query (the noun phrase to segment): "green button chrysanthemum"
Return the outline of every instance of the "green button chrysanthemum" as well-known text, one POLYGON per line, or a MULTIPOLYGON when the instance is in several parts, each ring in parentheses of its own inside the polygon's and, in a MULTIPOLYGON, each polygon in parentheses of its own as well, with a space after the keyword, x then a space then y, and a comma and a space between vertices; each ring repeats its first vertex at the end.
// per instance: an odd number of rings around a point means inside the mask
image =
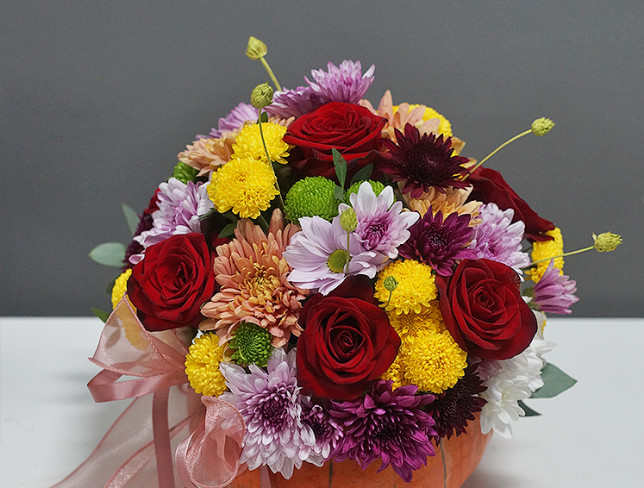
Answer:
POLYGON ((179 180, 185 184, 189 181, 195 181, 198 173, 197 169, 193 168, 182 162, 178 162, 173 171, 173 177, 179 180))
POLYGON ((233 337, 229 343, 230 350, 235 350, 231 357, 232 361, 243 366, 254 364, 261 367, 265 367, 272 351, 271 340, 271 334, 265 329, 257 325, 249 323, 242 323, 233 334, 233 337))
POLYGON ((301 217, 307 217, 318 216, 324 219, 329 220, 338 215, 338 202, 335 197, 334 193, 335 183, 327 178, 321 177, 308 177, 295 183, 286 195, 285 204, 285 212, 286 218, 293 222, 297 223, 301 217))
MULTIPOLYGON (((366 181, 359 181, 352 184, 347 192, 346 191, 345 202, 346 204, 350 204, 350 198, 349 198, 351 194, 357 194, 359 189, 360 185, 366 181)), ((366 180, 371 186, 376 196, 377 196, 385 189, 385 185, 378 181, 366 180)))

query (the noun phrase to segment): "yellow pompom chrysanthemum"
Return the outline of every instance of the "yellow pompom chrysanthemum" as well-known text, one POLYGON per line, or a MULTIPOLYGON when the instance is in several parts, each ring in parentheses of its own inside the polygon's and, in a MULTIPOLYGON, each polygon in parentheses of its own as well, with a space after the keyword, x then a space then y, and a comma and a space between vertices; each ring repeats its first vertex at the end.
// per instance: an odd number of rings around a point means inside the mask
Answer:
POLYGON ((439 333, 446 330, 442 320, 442 315, 439 308, 438 301, 435 300, 430 303, 430 307, 423 309, 420 313, 398 314, 392 313, 389 315, 390 323, 400 337, 402 342, 413 342, 418 335, 428 330, 439 333))
POLYGON ((397 388, 404 385, 404 378, 403 371, 401 368, 401 356, 399 355, 389 367, 387 371, 380 376, 380 379, 385 380, 389 380, 393 381, 392 389, 397 388))
POLYGON ((266 151, 268 151, 271 161, 286 165, 290 147, 283 139, 287 129, 286 127, 275 123, 266 122, 262 124, 262 131, 266 146, 265 150, 262 140, 259 128, 259 124, 252 124, 244 126, 235 139, 232 158, 236 159, 251 158, 267 161, 266 151))
MULTIPOLYGON (((558 227, 545 233, 554 239, 546 241, 535 241, 533 245, 533 249, 531 254, 533 262, 544 260, 526 271, 528 275, 533 282, 537 283, 541 278, 547 269, 550 262, 549 258, 563 254, 563 239, 561 231, 558 227)), ((559 269, 559 274, 563 275, 564 257, 558 257, 554 259, 554 267, 559 269)))
POLYGON ((401 358, 400 363, 404 375, 405 383, 412 383, 418 386, 420 391, 427 391, 438 394, 454 386, 464 375, 464 371, 467 366, 467 354, 458 345, 447 331, 441 333, 428 330, 418 334, 411 343, 407 343, 401 351, 401 358))
POLYGON ((376 291, 374 295, 382 304, 386 311, 397 314, 408 313, 421 313, 423 309, 429 307, 432 300, 436 299, 437 293, 434 276, 430 266, 415 260, 404 260, 392 262, 380 272, 375 287, 376 291), (391 292, 385 288, 384 280, 391 275, 397 283, 395 289, 391 292))
POLYGON ((217 334, 208 333, 196 338, 190 347, 185 362, 185 371, 188 377, 191 387, 198 393, 208 396, 220 396, 226 389, 225 380, 219 368, 220 363, 223 362, 224 347, 220 346, 217 334))
POLYGON ((126 270, 117 277, 111 293, 111 298, 112 308, 114 309, 118 304, 123 297, 127 289, 127 282, 132 273, 132 268, 126 270))
POLYGON ((271 167, 259 159, 247 158, 232 159, 212 174, 211 181, 207 188, 208 196, 214 203, 217 211, 223 213, 231 209, 236 214, 243 218, 257 218, 261 212, 269 207, 271 202, 279 192, 275 187, 276 177, 271 167))

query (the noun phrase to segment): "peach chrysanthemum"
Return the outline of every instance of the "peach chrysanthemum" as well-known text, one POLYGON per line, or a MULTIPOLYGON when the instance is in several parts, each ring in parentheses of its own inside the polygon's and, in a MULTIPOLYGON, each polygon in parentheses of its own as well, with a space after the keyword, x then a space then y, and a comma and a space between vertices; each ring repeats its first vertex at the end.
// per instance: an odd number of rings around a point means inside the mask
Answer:
POLYGON ((387 119, 387 123, 382 130, 382 137, 390 139, 396 143, 395 128, 403 132, 406 124, 410 124, 419 129, 420 134, 437 133, 439 126, 439 119, 422 120, 425 113, 426 107, 422 105, 417 105, 413 109, 406 103, 400 104, 395 111, 390 90, 387 90, 381 99, 377 111, 369 101, 363 99, 358 103, 365 107, 375 114, 387 119))
POLYGON ((267 235, 260 227, 245 219, 239 221, 235 231, 235 238, 229 243, 216 247, 217 255, 214 262, 214 270, 220 289, 207 304, 202 307, 201 313, 209 319, 201 323, 200 330, 215 330, 223 342, 230 341, 232 332, 243 322, 253 323, 266 329, 272 336, 271 342, 273 346, 280 347, 286 344, 291 334, 298 336, 301 332, 298 321, 302 301, 306 296, 306 292, 294 286, 286 279, 291 269, 282 254, 294 234, 300 230, 298 226, 291 224, 285 226, 281 211, 274 210, 267 235))
POLYGON ((460 189, 451 187, 446 189, 444 193, 432 188, 427 192, 423 193, 419 198, 413 199, 407 194, 403 194, 403 199, 410 209, 420 213, 423 217, 431 205, 434 216, 440 210, 445 219, 449 214, 456 212, 459 215, 468 214, 472 217, 468 226, 473 227, 480 223, 479 211, 482 203, 477 201, 472 201, 465 203, 472 190, 472 187, 464 188, 460 189))
POLYGON ((178 160, 199 171, 198 175, 200 176, 215 170, 220 166, 229 161, 233 152, 233 144, 238 131, 226 133, 222 138, 209 138, 197 139, 190 145, 188 145, 186 150, 178 154, 178 160))

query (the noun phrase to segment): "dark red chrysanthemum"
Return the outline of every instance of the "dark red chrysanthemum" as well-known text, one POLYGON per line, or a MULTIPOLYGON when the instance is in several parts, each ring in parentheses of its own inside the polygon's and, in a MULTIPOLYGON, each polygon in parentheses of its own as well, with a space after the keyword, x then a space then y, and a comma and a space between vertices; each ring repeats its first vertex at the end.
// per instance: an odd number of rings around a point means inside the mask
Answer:
POLYGON ((442 135, 426 134, 420 135, 419 129, 408 123, 404 129, 404 136, 400 131, 396 130, 397 143, 387 140, 383 141, 392 158, 380 167, 382 172, 391 176, 393 180, 403 182, 403 193, 407 193, 413 198, 418 198, 432 187, 444 193, 444 189, 448 187, 462 188, 467 187, 468 183, 458 178, 468 171, 462 165, 468 162, 467 158, 453 155, 452 143, 451 138, 444 139, 442 135))
POLYGON ((434 401, 426 407, 426 411, 435 419, 436 423, 434 427, 440 438, 447 437, 448 439, 454 434, 458 436, 466 432, 466 427, 469 421, 476 419, 473 414, 480 411, 487 401, 477 396, 486 389, 476 372, 478 365, 468 365, 463 377, 451 388, 441 395, 436 397, 434 401))
POLYGON ((434 215, 430 206, 424 217, 409 228, 410 237, 399 249, 399 254, 408 259, 415 259, 430 265, 440 276, 448 276, 452 274, 452 267, 460 259, 473 259, 477 256, 475 251, 466 247, 472 239, 473 228, 469 227, 470 214, 459 215, 453 212, 444 219, 441 210, 434 215))

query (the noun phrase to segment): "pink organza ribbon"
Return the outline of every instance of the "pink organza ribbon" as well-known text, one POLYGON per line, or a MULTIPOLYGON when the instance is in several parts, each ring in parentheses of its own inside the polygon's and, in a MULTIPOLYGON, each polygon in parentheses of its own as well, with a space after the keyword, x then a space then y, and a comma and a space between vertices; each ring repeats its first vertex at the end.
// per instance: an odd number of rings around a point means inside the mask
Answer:
POLYGON ((90 360, 103 369, 87 384, 96 402, 134 399, 112 426, 89 457, 70 475, 52 488, 100 487, 107 488, 149 488, 158 483, 159 488, 174 488, 185 483, 188 488, 221 488, 230 484, 237 474, 245 426, 242 418, 236 408, 224 401, 198 395, 189 387, 184 368, 185 357, 192 339, 192 331, 188 328, 159 332, 148 332, 138 319, 128 300, 124 296, 105 323, 96 352, 90 360), (173 466, 172 453, 180 443, 182 447, 177 453, 177 461, 181 471, 181 480, 173 466), (123 375, 132 378, 118 382, 123 375))

